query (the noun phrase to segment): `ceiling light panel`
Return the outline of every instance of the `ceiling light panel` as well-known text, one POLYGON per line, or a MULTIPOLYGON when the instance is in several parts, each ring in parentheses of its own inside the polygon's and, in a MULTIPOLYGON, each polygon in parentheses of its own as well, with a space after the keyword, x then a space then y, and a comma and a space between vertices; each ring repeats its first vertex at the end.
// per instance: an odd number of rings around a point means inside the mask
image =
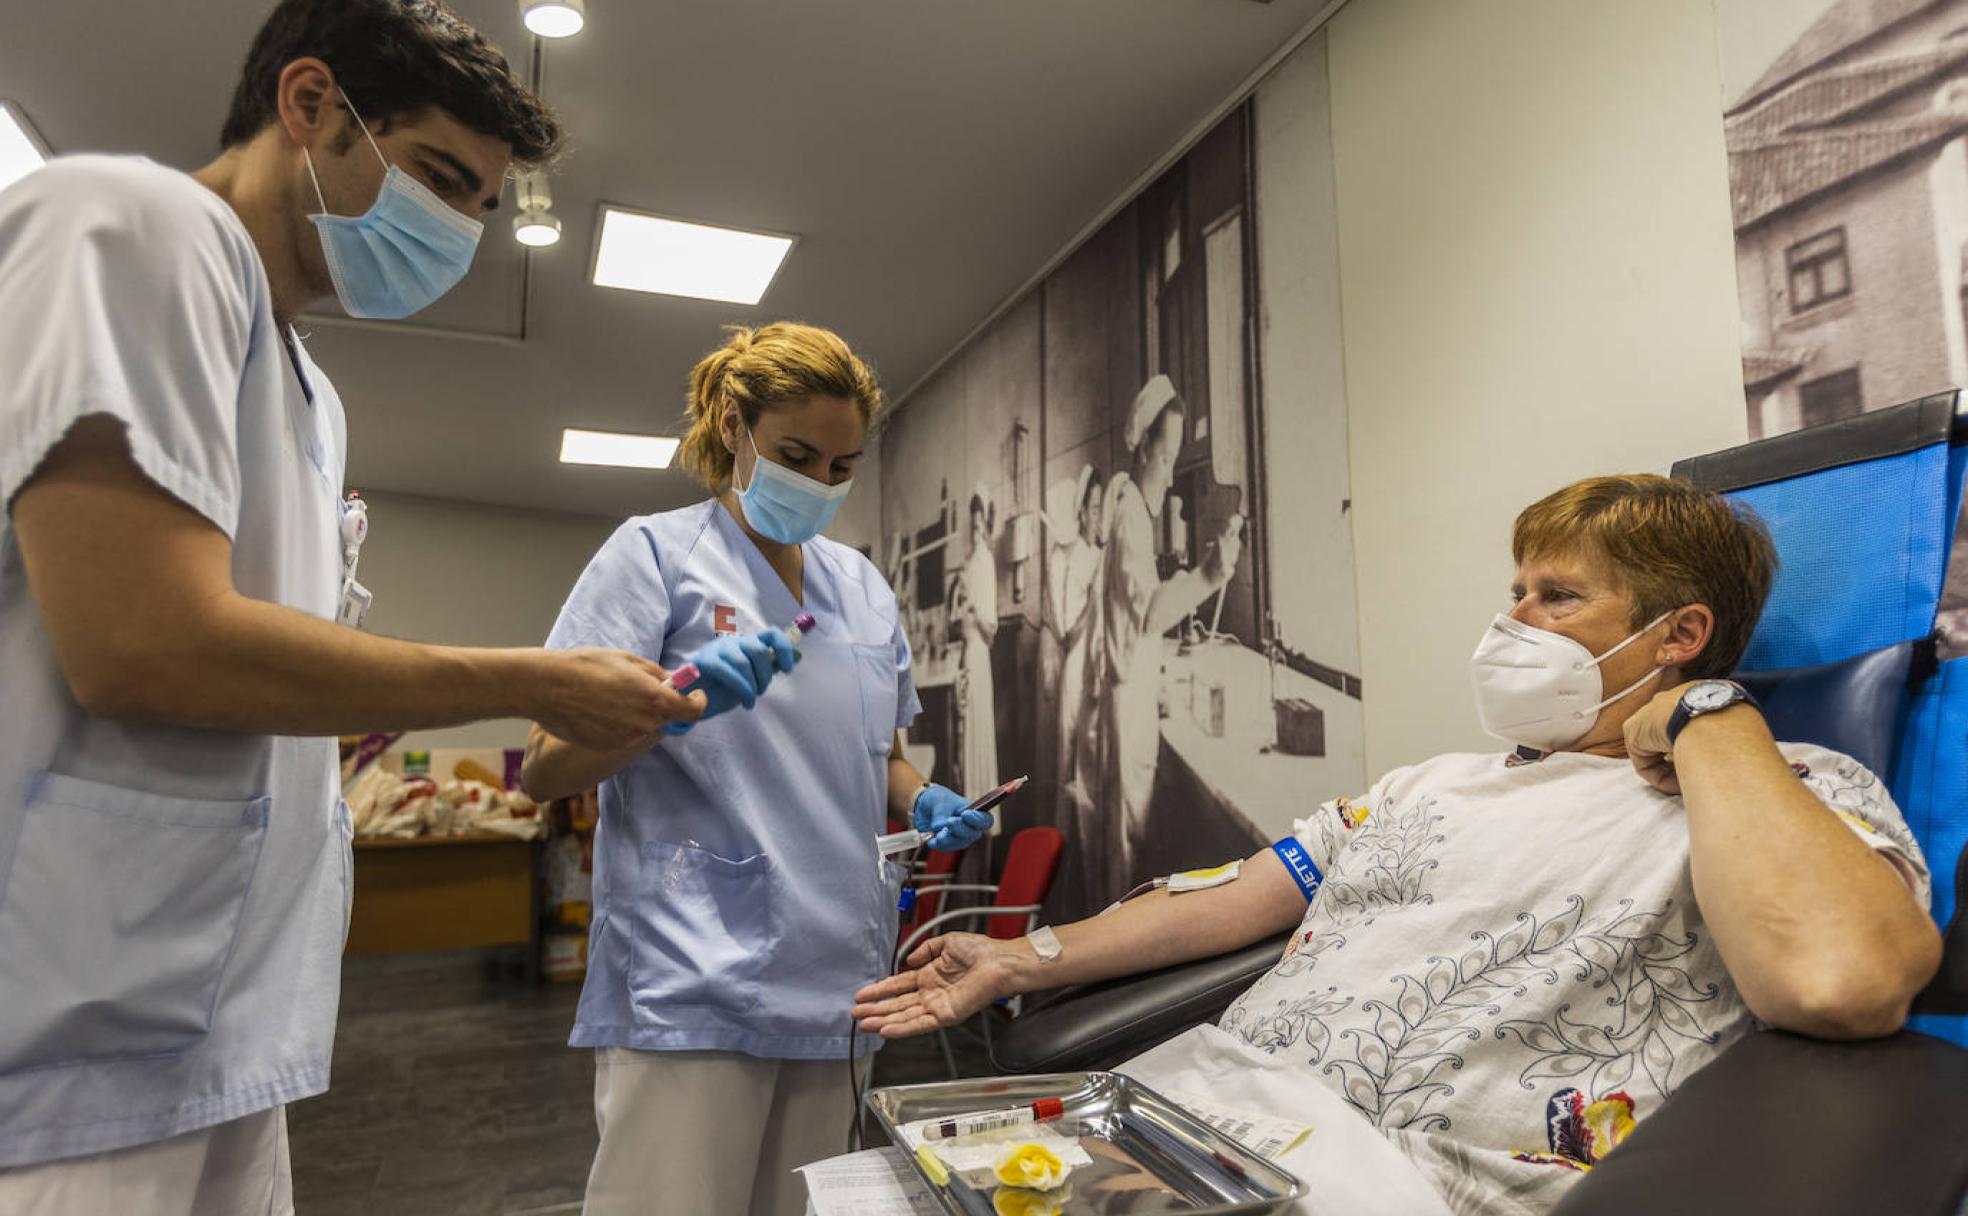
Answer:
POLYGON ((16 103, 0 100, 0 189, 4 189, 45 162, 48 157, 47 150, 16 103))
POLYGON ((758 304, 771 284, 793 243, 793 238, 681 221, 604 205, 598 232, 592 280, 598 286, 747 305, 758 304))
POLYGON ((650 469, 663 469, 669 467, 680 441, 672 437, 596 431, 566 428, 564 432, 560 458, 563 463, 650 469))

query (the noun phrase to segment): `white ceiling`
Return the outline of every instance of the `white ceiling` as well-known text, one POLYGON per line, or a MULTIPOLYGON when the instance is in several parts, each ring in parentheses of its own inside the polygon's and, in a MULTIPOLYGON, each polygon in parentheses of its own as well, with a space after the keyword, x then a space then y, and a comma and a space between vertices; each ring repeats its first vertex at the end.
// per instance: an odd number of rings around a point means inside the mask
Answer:
MULTIPOLYGON (((836 328, 875 365, 892 392, 913 383, 1324 6, 1316 0, 591 0, 586 32, 546 47, 543 89, 571 131, 572 152, 555 171, 555 208, 566 224, 561 245, 534 257, 529 335, 524 345, 318 325, 309 349, 335 380, 349 411, 351 486, 611 516, 668 508, 698 496, 680 473, 562 467, 556 460, 561 426, 671 432, 681 411, 684 377, 724 323, 796 318, 836 328), (586 281, 599 202, 800 237, 768 296, 755 309, 598 289, 586 281)), ((203 0, 189 1, 71 0, 13 7, 0 31, 0 96, 18 101, 56 151, 128 150, 190 169, 209 159, 240 63, 268 0, 203 0)), ((510 236, 510 192, 465 283, 417 321, 495 335, 519 326, 519 248, 510 236)), ((453 0, 524 70, 531 52, 513 0, 453 0)))

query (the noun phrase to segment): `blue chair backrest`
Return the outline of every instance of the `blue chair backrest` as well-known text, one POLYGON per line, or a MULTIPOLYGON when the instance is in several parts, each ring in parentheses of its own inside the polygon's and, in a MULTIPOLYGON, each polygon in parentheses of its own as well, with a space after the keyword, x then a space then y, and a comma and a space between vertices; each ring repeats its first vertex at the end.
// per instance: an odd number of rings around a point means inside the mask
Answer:
POLYGON ((1839 661, 1804 667, 1765 671, 1737 670, 1734 677, 1755 696, 1774 735, 1781 740, 1812 743, 1847 755, 1889 780, 1895 771, 1917 652, 1924 643, 1903 642, 1839 661))
POLYGON ((1968 466, 1968 430, 1956 423, 1957 393, 1946 394, 1681 462, 1673 469, 1676 477, 1722 493, 1754 510, 1769 527, 1780 556, 1780 572, 1738 675, 1769 704, 1773 728, 1780 738, 1814 742, 1851 754, 1886 778, 1933 871, 1935 917, 1949 932, 1950 960, 1920 1005, 1915 1027, 1968 1045, 1968 1009, 1968 927, 1956 916, 1964 840, 1968 842, 1968 657, 1936 661, 1932 642, 1968 466))

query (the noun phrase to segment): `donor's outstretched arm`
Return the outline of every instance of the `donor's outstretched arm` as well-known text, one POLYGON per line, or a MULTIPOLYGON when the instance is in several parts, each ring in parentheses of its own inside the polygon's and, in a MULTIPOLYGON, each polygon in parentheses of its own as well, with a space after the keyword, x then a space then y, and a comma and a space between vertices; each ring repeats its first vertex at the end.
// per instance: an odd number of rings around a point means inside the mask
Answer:
POLYGON ((1057 949, 1045 958, 1029 937, 1006 941, 973 934, 948 934, 925 941, 905 961, 903 971, 857 992, 853 1014, 862 1030, 894 1040, 957 1024, 996 999, 1147 971, 1224 953, 1268 938, 1299 924, 1307 909, 1304 890, 1275 852, 1266 848, 1244 862, 1236 878, 1220 886, 1173 895, 1165 888, 1126 902, 1102 914, 1052 930, 1057 949))

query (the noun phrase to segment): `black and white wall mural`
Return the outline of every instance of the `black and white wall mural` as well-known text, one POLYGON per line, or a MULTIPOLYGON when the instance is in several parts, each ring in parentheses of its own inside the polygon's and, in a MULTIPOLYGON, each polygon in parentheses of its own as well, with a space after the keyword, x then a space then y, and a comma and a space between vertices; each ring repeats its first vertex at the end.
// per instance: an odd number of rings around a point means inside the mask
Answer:
POLYGON ((1147 877, 1238 857, 1283 833, 1322 799, 1363 789, 1362 733, 1324 37, 1318 36, 901 405, 880 437, 880 535, 872 550, 900 596, 925 711, 906 738, 918 767, 972 793, 1022 773, 1033 782, 1004 815, 1004 835, 1038 823, 1060 828, 1068 848, 1048 911, 1060 917, 1095 910, 1147 877))

